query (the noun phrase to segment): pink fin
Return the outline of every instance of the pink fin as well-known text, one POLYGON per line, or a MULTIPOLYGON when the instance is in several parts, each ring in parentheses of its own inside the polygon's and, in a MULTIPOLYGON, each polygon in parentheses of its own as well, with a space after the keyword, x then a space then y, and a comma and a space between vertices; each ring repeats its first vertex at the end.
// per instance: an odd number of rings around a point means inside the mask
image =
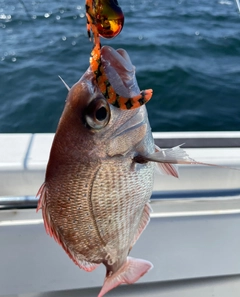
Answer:
POLYGON ((179 177, 178 171, 176 166, 172 164, 168 163, 156 163, 157 171, 162 174, 170 175, 177 178, 179 177))
POLYGON ((43 183, 39 190, 37 194, 37 196, 41 196, 39 198, 37 209, 37 213, 40 209, 42 209, 42 213, 44 224, 45 229, 48 235, 49 235, 52 237, 61 245, 60 239, 59 236, 52 225, 51 219, 49 214, 47 210, 46 204, 47 190, 46 183, 43 183))
POLYGON ((97 268, 100 264, 97 264, 81 260, 81 261, 75 258, 70 251, 65 249, 66 252, 76 265, 80 267, 82 269, 87 272, 91 272, 97 268))
MULTIPOLYGON (((170 175, 177 178, 179 177, 177 165, 175 165, 168 163, 156 163, 156 166, 157 170, 160 174, 169 175, 170 175)), ((155 147, 155 152, 161 152, 161 150, 156 144, 155 147)))
POLYGON ((156 146, 156 152, 144 158, 147 160, 153 162, 157 162, 161 164, 187 164, 185 165, 191 164, 213 166, 226 169, 237 170, 239 171, 239 168, 236 168, 232 167, 213 164, 209 163, 201 162, 196 161, 190 157, 189 156, 185 150, 180 147, 184 144, 182 144, 169 149, 162 149, 162 150, 156 146))
POLYGON ((45 187, 45 183, 43 183, 37 193, 36 197, 40 196, 39 199, 36 211, 37 213, 42 207, 42 205, 43 201, 42 201, 44 196, 45 196, 43 192, 44 192, 45 187))
POLYGON ((150 214, 152 211, 151 207, 149 203, 147 203, 144 208, 143 212, 138 228, 137 233, 135 234, 130 250, 132 247, 136 242, 148 224, 150 220, 150 214))
POLYGON ((75 264, 85 271, 90 272, 97 268, 100 264, 93 263, 85 261, 86 260, 78 259, 74 254, 68 247, 62 239, 59 233, 53 225, 47 207, 46 203, 47 191, 46 183, 43 183, 43 184, 40 188, 36 196, 40 196, 39 199, 38 203, 37 210, 42 209, 42 213, 44 224, 45 229, 48 235, 49 235, 54 238, 57 243, 62 246, 62 247, 75 264))
POLYGON ((127 260, 120 269, 113 274, 109 276, 106 276, 103 286, 98 296, 98 297, 102 297, 103 296, 109 291, 118 286, 122 284, 132 284, 134 283, 141 277, 151 269, 153 268, 153 264, 145 260, 128 257, 127 260))

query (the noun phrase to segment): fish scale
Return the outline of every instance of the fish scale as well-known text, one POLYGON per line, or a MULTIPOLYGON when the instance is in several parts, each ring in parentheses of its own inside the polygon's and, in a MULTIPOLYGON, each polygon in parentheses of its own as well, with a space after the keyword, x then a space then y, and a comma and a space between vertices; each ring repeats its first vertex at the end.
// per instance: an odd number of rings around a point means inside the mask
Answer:
POLYGON ((94 177, 93 171, 89 171, 89 166, 82 165, 67 167, 66 172, 71 172, 71 185, 65 175, 63 181, 59 186, 63 189, 60 189, 61 195, 61 200, 57 199, 59 190, 56 186, 55 181, 50 181, 48 186, 53 188, 53 190, 47 199, 48 209, 54 224, 55 221, 54 227, 60 232, 61 236, 67 244, 70 250, 73 254, 77 254, 80 260, 85 260, 91 258, 91 261, 97 261, 93 255, 95 255, 94 250, 101 253, 101 246, 94 242, 93 243, 93 238, 98 238, 99 236, 97 229, 93 227, 90 233, 89 226, 95 226, 95 221, 92 215, 91 205, 89 203, 89 198, 91 190, 91 184, 87 183, 94 177), (74 172, 79 172, 79 171, 83 172, 80 180, 73 177, 75 176, 74 172), (68 199, 69 193, 71 193, 71 200, 68 199))
MULTIPOLYGON (((149 186, 153 179, 153 174, 152 170, 149 170, 149 166, 153 166, 153 164, 148 164, 139 171, 129 170, 133 161, 122 158, 117 163, 109 162, 102 164, 97 173, 96 178, 93 184, 91 201, 92 199, 94 218, 113 218, 110 225, 108 220, 104 219, 96 222, 102 240, 107 243, 107 253, 115 255, 121 255, 123 250, 129 250, 135 233, 136 233, 143 210, 144 205, 147 203, 151 193, 149 190, 149 186), (99 182, 105 179, 107 180, 105 187, 99 187, 99 182), (138 177, 144 175, 144 179, 138 177), (114 191, 108 191, 108 189, 114 189, 114 191)), ((114 258, 110 260, 114 262, 114 258)))
MULTIPOLYGON (((71 182, 62 183, 57 187, 49 181, 48 187, 55 188, 47 198, 48 209, 55 228, 61 234, 60 238, 64 238, 69 250, 73 255, 77 254, 78 260, 82 260, 97 263, 104 257, 108 257, 108 262, 113 263, 118 260, 117 255, 122 254, 124 250, 128 253, 132 243, 133 237, 137 230, 144 206, 148 201, 151 191, 149 191, 149 181, 153 180, 152 176, 153 172, 148 167, 154 165, 150 163, 140 170, 145 172, 140 173, 131 170, 129 175, 129 170, 132 161, 126 163, 124 167, 121 159, 118 164, 110 162, 101 164, 98 169, 93 171, 86 165, 68 167, 66 171, 71 172, 71 182), (80 172, 90 173, 81 176, 81 180, 74 179, 75 171, 80 172), (61 194, 61 201, 56 201, 57 194, 60 190, 61 194), (112 217, 111 225, 105 218, 112 217), (102 184, 103 179, 107 179, 106 183, 102 184), (142 175, 144 178, 139 180, 142 175)), ((120 263, 122 264, 125 254, 120 263)), ((64 170, 64 178, 66 174, 64 170)))

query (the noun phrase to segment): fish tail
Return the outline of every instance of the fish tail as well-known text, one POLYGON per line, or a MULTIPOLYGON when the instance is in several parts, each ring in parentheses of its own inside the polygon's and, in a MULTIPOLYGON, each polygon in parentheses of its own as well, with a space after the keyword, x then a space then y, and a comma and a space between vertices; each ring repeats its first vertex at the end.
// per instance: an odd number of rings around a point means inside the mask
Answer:
POLYGON ((98 297, 102 297, 103 296, 109 291, 118 286, 122 284, 132 284, 134 283, 141 277, 151 269, 153 268, 153 264, 145 260, 133 258, 131 257, 127 257, 127 260, 119 270, 112 274, 106 276, 103 286, 98 296, 98 297))

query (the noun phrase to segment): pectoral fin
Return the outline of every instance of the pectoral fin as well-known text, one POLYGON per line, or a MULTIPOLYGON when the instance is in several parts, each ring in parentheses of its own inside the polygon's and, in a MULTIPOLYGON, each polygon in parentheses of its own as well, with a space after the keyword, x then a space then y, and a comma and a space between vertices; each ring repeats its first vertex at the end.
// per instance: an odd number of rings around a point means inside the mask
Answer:
MULTIPOLYGON (((157 172, 163 175, 170 175, 177 178, 179 177, 178 169, 177 165, 166 163, 155 163, 156 165, 157 172)), ((160 152, 162 151, 156 144, 155 147, 155 152, 160 152)))
POLYGON ((195 161, 194 159, 190 158, 186 152, 186 151, 181 148, 181 145, 168 149, 161 149, 157 147, 157 151, 156 152, 145 157, 146 160, 156 162, 166 164, 164 163, 173 164, 200 164, 200 163, 195 161))
POLYGON ((214 166, 222 168, 235 170, 239 170, 240 169, 236 168, 207 163, 201 162, 196 161, 190 157, 189 156, 184 149, 180 148, 183 144, 180 145, 169 149, 162 149, 158 148, 158 150, 154 153, 147 156, 142 157, 140 157, 146 161, 150 161, 159 163, 160 164, 161 171, 163 171, 167 174, 177 177, 178 177, 178 174, 173 164, 181 164, 185 165, 194 164, 199 165, 214 166))

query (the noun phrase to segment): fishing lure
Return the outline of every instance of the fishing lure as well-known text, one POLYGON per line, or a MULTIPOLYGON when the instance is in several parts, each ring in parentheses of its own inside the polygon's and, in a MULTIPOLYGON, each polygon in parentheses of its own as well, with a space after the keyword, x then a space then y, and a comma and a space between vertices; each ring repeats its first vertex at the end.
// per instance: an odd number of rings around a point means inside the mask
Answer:
POLYGON ((121 96, 115 92, 107 77, 102 65, 101 58, 101 49, 100 36, 106 38, 112 38, 117 36, 121 31, 123 27, 124 21, 124 16, 122 10, 118 4, 117 0, 86 0, 86 6, 87 28, 88 35, 91 41, 91 31, 92 33, 94 46, 90 58, 90 65, 92 70, 95 75, 96 80, 100 90, 109 103, 121 109, 132 109, 137 108, 146 103, 151 99, 152 95, 152 89, 143 90, 138 95, 131 98, 126 98, 121 96))

